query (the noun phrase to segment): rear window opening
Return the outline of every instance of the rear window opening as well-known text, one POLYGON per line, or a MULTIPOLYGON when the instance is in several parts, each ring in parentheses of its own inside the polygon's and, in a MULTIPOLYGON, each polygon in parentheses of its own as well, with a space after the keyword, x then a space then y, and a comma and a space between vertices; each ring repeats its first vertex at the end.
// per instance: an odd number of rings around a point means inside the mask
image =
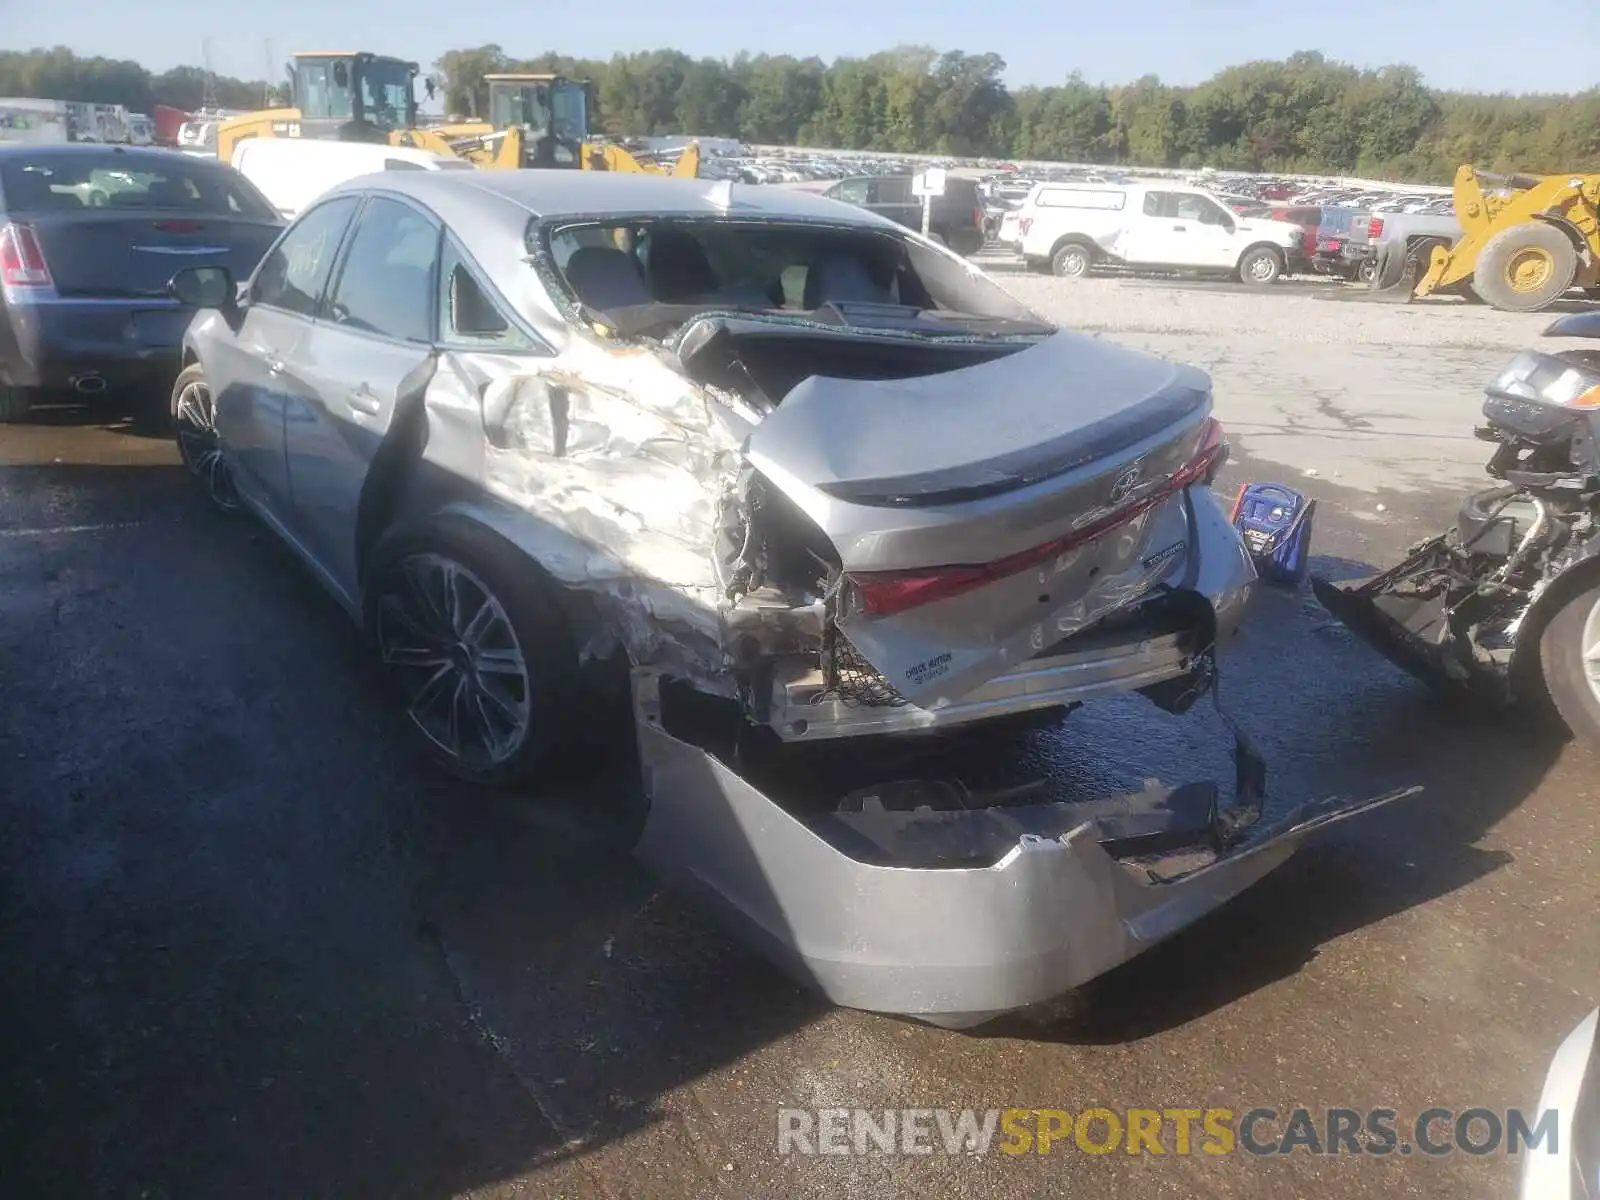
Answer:
POLYGON ((889 231, 770 220, 710 219, 635 219, 617 222, 570 222, 536 231, 567 288, 586 309, 604 315, 614 331, 624 336, 660 333, 706 310, 816 318, 835 325, 906 332, 985 334, 1042 334, 1052 328, 997 286, 944 255, 889 231))
POLYGON ((152 155, 130 156, 109 150, 104 153, 40 154, 0 162, 0 196, 9 215, 71 214, 91 211, 184 213, 194 216, 236 216, 276 220, 275 211, 244 178, 218 166, 172 154, 166 162, 152 155))

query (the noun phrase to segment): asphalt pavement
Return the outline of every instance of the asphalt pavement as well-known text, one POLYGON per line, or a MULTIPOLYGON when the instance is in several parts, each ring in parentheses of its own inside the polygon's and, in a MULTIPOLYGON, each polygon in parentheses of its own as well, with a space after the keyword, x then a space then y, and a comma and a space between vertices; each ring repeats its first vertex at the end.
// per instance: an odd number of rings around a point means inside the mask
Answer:
MULTIPOLYGON (((613 783, 580 778, 556 797, 483 799, 410 757, 346 619, 263 530, 205 509, 169 444, 70 409, 0 433, 0 1054, 0 1192, 15 1197, 876 1196, 1490 1197, 1510 1194, 1516 1164, 1504 1156, 1092 1156, 1068 1145, 1047 1156, 779 1156, 778 1107, 1395 1107, 1532 1105, 1550 1053, 1600 995, 1595 757, 1531 725, 1449 709, 1335 627, 1306 592, 1267 591, 1224 676, 1224 699, 1266 750, 1275 805, 1422 783, 1425 794, 1331 831, 1224 910, 1094 984, 1061 1011, 964 1035, 828 1007, 743 950, 636 866, 606 811, 613 783)), ((1168 718, 1136 698, 1092 706, 1034 737, 1027 750, 1065 771, 1118 786, 1227 770, 1227 738, 1209 710, 1168 718)), ((1450 506, 1446 493, 1408 493, 1381 524, 1348 516, 1371 500, 1317 479, 1319 569, 1350 577, 1387 562, 1450 506)), ((1241 460, 1219 487, 1252 474, 1241 460)))

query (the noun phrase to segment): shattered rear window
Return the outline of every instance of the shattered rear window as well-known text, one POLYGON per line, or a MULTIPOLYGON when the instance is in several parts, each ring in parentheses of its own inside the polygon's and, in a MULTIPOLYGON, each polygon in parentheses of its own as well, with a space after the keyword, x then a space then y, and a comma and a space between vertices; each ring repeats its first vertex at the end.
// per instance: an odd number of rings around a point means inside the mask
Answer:
POLYGON ((634 218, 626 221, 566 221, 545 229, 551 258, 567 289, 585 308, 604 313, 650 308, 671 308, 674 319, 683 320, 685 307, 793 315, 811 313, 829 304, 880 306, 1012 324, 1020 330, 1048 331, 1051 327, 993 283, 961 263, 889 230, 768 220, 634 218))

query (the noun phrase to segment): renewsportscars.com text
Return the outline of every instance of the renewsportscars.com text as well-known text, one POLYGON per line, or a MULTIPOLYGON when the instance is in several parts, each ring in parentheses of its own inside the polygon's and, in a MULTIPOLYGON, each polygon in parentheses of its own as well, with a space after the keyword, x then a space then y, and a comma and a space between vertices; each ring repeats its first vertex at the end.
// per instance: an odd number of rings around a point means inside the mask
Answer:
POLYGON ((916 1108, 899 1109, 779 1108, 776 1118, 779 1155, 951 1154, 984 1155, 994 1151, 1013 1156, 1059 1153, 1206 1156, 1245 1154, 1261 1158, 1289 1155, 1413 1155, 1559 1153, 1557 1115, 1552 1109, 1534 1114, 1512 1109, 1431 1107, 1405 1117, 1393 1108, 1191 1108, 1069 1109, 1015 1107, 989 1110, 916 1108))

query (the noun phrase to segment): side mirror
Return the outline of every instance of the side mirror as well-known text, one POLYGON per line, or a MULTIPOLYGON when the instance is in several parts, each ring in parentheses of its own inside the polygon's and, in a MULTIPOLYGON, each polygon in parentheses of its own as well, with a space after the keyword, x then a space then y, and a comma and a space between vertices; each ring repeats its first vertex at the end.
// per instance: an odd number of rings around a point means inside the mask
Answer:
POLYGON ((213 309, 219 311, 228 327, 236 333, 241 326, 243 317, 242 297, 243 288, 235 282, 228 268, 219 266, 187 268, 173 276, 168 285, 168 295, 186 307, 197 309, 213 309))
POLYGON ((227 267, 206 266, 185 269, 174 275, 168 284, 168 294, 180 303, 191 308, 224 310, 236 306, 238 288, 227 267))

